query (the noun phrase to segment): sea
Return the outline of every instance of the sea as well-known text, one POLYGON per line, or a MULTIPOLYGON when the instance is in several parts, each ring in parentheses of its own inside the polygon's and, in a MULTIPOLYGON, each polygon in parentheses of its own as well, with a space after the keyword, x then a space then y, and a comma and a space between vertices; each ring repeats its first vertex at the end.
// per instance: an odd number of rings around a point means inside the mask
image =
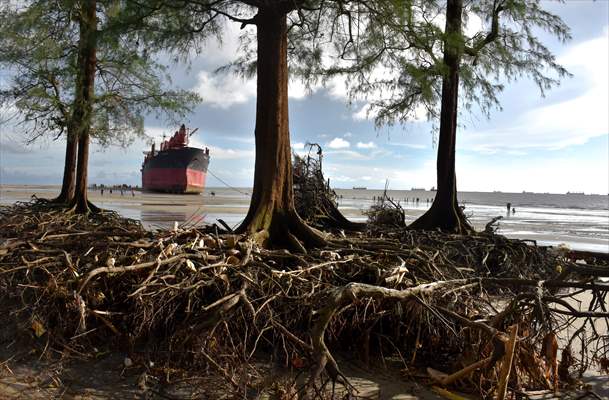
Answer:
MULTIPOLYGON (((483 192, 458 192, 458 203, 464 207, 464 212, 477 229, 482 230, 491 219, 498 216, 503 217, 498 222, 498 233, 514 238, 534 240, 543 245, 557 245, 563 243, 575 249, 609 253, 609 195, 589 195, 577 193, 572 194, 483 192), (507 203, 516 212, 507 212, 507 203)), ((432 191, 418 190, 387 190, 387 196, 400 203, 407 213, 407 223, 411 221, 428 209, 436 193, 432 191)), ((374 203, 374 199, 383 195, 383 190, 335 190, 341 197, 340 208, 366 210, 374 203)), ((366 219, 362 217, 357 220, 366 219)))
MULTIPOLYGON (((564 244, 573 249, 609 253, 609 195, 532 193, 478 192, 459 192, 458 199, 466 214, 476 229, 483 230, 486 224, 495 217, 502 216, 496 225, 499 233, 508 237, 534 241, 540 245, 555 245, 564 244), (511 212, 507 213, 507 203, 510 203, 511 212)), ((127 217, 141 220, 144 225, 150 229, 173 227, 175 223, 213 223, 220 219, 232 226, 238 225, 247 212, 252 188, 209 187, 200 195, 185 195, 142 193, 119 195, 117 191, 112 195, 91 191, 90 199, 103 208, 112 209, 127 217)), ((339 207, 348 218, 355 221, 366 221, 365 213, 375 202, 378 197, 383 195, 383 190, 337 189, 339 207)), ((411 222, 428 209, 436 193, 432 191, 418 190, 388 190, 386 194, 405 209, 407 223, 411 222)), ((32 193, 45 197, 52 197, 60 188, 48 186, 0 186, 0 204, 10 204, 16 201, 27 201, 32 193)))

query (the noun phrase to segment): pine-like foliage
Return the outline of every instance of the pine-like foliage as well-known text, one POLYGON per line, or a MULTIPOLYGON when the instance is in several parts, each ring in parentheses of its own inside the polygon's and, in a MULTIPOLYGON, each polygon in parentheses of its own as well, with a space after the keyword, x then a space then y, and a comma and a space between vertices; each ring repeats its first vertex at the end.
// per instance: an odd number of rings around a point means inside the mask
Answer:
MULTIPOLYGON (((81 1, 71 0, 15 2, 4 1, 0 8, 0 67, 6 70, 7 80, 0 90, 0 102, 15 125, 21 128, 28 141, 49 134, 58 137, 67 130, 74 106, 75 94, 75 81, 78 68, 78 23, 81 1)), ((151 44, 141 39, 143 35, 135 29, 137 20, 124 18, 133 6, 130 1, 101 1, 97 2, 96 71, 94 104, 90 122, 92 137, 103 145, 128 145, 133 139, 144 135, 144 117, 152 111, 173 121, 190 111, 200 98, 192 92, 169 89, 170 80, 165 66, 160 63, 157 54, 150 52, 151 44)))
POLYGON ((442 79, 448 71, 443 62, 444 45, 447 41, 454 44, 460 53, 460 103, 467 110, 476 107, 486 115, 495 107, 500 107, 499 95, 505 83, 526 76, 536 83, 542 95, 569 74, 558 62, 540 37, 552 36, 563 42, 570 39, 569 29, 559 17, 543 9, 541 0, 484 0, 466 1, 463 5, 463 32, 447 36, 444 32, 446 1, 428 0, 395 1, 343 2, 343 10, 338 23, 334 14, 322 15, 322 19, 311 32, 312 36, 302 48, 300 74, 308 81, 324 80, 336 75, 344 76, 351 101, 366 100, 368 116, 374 119, 378 126, 427 118, 435 122, 439 116, 442 79))

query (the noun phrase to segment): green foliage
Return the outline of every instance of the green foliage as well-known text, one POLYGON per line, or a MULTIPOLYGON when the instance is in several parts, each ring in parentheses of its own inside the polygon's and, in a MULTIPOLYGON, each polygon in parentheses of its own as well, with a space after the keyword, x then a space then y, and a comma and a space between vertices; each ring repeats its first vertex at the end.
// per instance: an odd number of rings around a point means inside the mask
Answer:
MULTIPOLYGON (((75 0, 33 0, 18 5, 7 3, 0 7, 0 66, 9 72, 9 81, 4 87, 0 87, 0 106, 11 107, 14 111, 14 119, 31 140, 50 133, 59 136, 68 129, 74 106, 79 34, 78 29, 80 2, 75 0)), ((91 135, 103 145, 118 144, 127 146, 135 137, 144 135, 144 117, 152 112, 169 119, 174 123, 199 101, 198 95, 188 91, 167 89, 170 79, 164 66, 158 62, 151 50, 159 51, 160 47, 148 47, 149 42, 140 41, 140 34, 137 30, 138 23, 132 12, 134 6, 131 1, 97 0, 98 31, 96 35, 97 60, 96 65, 95 94, 91 121, 91 135)))
POLYGON ((463 16, 464 26, 478 19, 482 21, 482 28, 478 33, 447 36, 444 32, 446 2, 433 0, 383 1, 367 1, 364 6, 358 1, 342 2, 343 9, 349 9, 340 15, 329 13, 323 16, 307 42, 303 40, 299 73, 306 81, 326 80, 335 75, 345 76, 351 100, 365 100, 371 105, 369 111, 378 125, 410 121, 422 108, 430 119, 438 118, 442 80, 447 71, 443 61, 444 50, 455 49, 461 59, 460 68, 461 102, 468 110, 475 106, 488 116, 492 108, 500 106, 498 95, 504 88, 503 84, 525 76, 533 80, 543 94, 570 73, 557 63, 555 57, 538 36, 544 31, 564 42, 570 38, 569 29, 559 17, 544 10, 539 0, 480 0, 465 2, 463 16))

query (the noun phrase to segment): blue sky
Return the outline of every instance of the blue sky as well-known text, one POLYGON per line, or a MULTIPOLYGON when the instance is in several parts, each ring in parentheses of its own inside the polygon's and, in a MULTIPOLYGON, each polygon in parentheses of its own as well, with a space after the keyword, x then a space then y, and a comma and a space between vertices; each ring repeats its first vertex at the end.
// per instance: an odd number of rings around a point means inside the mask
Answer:
MULTIPOLYGON (((465 191, 512 191, 609 193, 609 1, 567 0, 565 4, 544 1, 544 6, 560 15, 571 28, 573 40, 564 45, 550 38, 547 42, 562 63, 575 76, 564 80, 561 86, 550 91, 542 98, 534 84, 526 79, 510 84, 500 96, 503 109, 493 111, 490 119, 478 114, 465 114, 457 138, 457 176, 459 189, 465 191)), ((305 142, 318 142, 324 147, 324 171, 334 187, 366 186, 370 188, 382 188, 386 178, 394 189, 435 186, 435 163, 436 149, 430 123, 424 121, 377 129, 362 111, 363 103, 347 106, 343 84, 337 80, 324 88, 318 87, 308 94, 298 81, 290 84, 290 114, 291 140, 295 151, 302 151, 305 142)), ((200 128, 194 140, 196 145, 205 145, 211 148, 210 171, 234 186, 250 186, 253 179, 254 155, 255 82, 230 75, 216 75, 214 70, 232 60, 237 50, 238 25, 230 24, 222 47, 212 42, 193 60, 189 68, 179 65, 172 66, 172 79, 177 86, 197 90, 205 100, 186 121, 187 125, 200 128)), ((12 126, 4 122, 0 129, 0 184, 61 184, 64 143, 44 140, 26 148, 12 126)), ((125 149, 114 147, 103 149, 94 145, 91 153, 90 183, 139 183, 142 151, 148 147, 142 140, 125 149)), ((151 117, 146 125, 148 134, 160 140, 162 133, 172 133, 177 129, 151 117)), ((223 185, 210 175, 208 185, 219 186, 223 185)))

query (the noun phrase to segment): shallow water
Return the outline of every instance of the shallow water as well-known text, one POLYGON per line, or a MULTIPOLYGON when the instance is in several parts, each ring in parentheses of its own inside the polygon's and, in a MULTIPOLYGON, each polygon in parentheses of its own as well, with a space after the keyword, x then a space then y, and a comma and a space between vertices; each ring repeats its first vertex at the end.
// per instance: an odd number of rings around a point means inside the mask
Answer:
MULTIPOLYGON (((482 230, 488 221, 497 216, 503 216, 498 225, 498 232, 509 237, 534 240, 543 245, 554 245, 565 243, 575 249, 605 252, 609 253, 609 197, 605 195, 510 193, 494 193, 464 192, 459 194, 459 199, 471 221, 477 229, 482 230), (516 209, 515 214, 506 214, 506 202, 516 209)), ((142 193, 136 192, 135 196, 105 193, 103 197, 99 191, 90 191, 90 199, 100 207, 114 210, 127 217, 140 220, 148 229, 173 227, 175 221, 181 224, 213 223, 222 218, 230 226, 237 226, 247 213, 250 197, 241 192, 249 193, 251 189, 240 189, 240 192, 226 188, 209 188, 201 195, 183 195, 142 193)), ((383 195, 381 190, 354 190, 338 189, 339 207, 349 219, 365 222, 366 216, 362 213, 374 204, 375 197, 383 195)), ((428 209, 436 192, 424 191, 389 191, 388 195, 405 208, 407 222, 411 222, 428 209)), ((10 204, 16 201, 27 201, 33 193, 42 197, 52 197, 60 188, 52 186, 0 186, 0 204, 10 204)))
MULTIPOLYGON (((465 206, 465 213, 477 229, 483 229, 490 220, 498 215, 503 217, 498 223, 498 232, 509 237, 534 240, 543 245, 554 245, 565 243, 575 249, 604 252, 609 252, 609 195, 506 193, 459 192, 460 205, 465 206), (516 212, 507 214, 506 205, 509 201, 516 212)), ((428 209, 436 192, 427 191, 397 191, 388 191, 388 196, 401 203, 407 214, 407 222, 411 222, 428 209)), ((338 194, 344 196, 340 200, 341 208, 348 213, 362 212, 374 204, 374 197, 383 195, 381 190, 337 190, 338 194)), ((365 216, 358 216, 357 220, 365 221, 365 216)))

